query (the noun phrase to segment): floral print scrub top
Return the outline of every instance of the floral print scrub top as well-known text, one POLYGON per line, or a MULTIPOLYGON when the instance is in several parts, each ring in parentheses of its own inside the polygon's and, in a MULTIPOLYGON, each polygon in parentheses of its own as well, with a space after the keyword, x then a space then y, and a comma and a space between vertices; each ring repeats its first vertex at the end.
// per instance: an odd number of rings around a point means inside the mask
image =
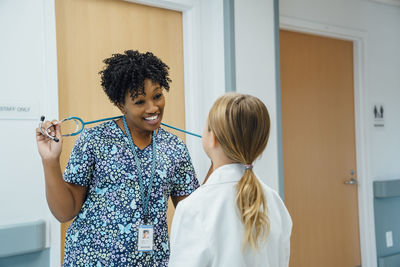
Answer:
MULTIPOLYGON (((187 148, 183 141, 160 127, 155 137, 156 149, 156 165, 153 184, 148 207, 151 221, 154 228, 154 241, 153 252, 138 252, 137 245, 138 228, 143 222, 142 202, 139 182, 135 160, 128 139, 122 130, 113 120, 83 131, 75 144, 64 174, 64 180, 70 183, 89 187, 87 197, 80 212, 68 229, 65 242, 64 266, 168 266, 169 251, 168 228, 166 218, 166 214, 169 196, 183 196, 191 194, 199 185, 195 173, 187 148)), ((135 146, 136 152, 141 164, 144 183, 147 192, 151 172, 152 158, 152 144, 141 150, 135 146)))

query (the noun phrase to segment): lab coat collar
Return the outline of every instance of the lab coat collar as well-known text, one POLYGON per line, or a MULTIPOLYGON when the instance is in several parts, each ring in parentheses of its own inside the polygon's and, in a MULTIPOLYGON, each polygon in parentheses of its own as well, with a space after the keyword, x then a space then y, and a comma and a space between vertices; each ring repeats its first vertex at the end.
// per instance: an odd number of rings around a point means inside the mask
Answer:
POLYGON ((224 165, 220 167, 213 171, 213 172, 203 186, 207 186, 217 184, 234 182, 238 182, 241 178, 243 176, 244 170, 244 165, 239 163, 232 163, 234 164, 230 164, 224 165))

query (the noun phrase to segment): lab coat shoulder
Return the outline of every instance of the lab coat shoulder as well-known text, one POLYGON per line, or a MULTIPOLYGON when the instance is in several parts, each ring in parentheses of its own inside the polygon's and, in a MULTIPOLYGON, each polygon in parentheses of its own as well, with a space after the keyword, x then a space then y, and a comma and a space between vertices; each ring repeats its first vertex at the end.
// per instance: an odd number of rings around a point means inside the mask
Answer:
POLYGON ((267 205, 270 206, 278 213, 277 216, 283 229, 287 231, 290 237, 290 235, 292 226, 292 222, 291 217, 284 203, 278 193, 273 189, 266 185, 262 183, 266 197, 267 197, 267 205))
POLYGON ((277 266, 289 266, 290 250, 290 239, 293 225, 291 217, 286 207, 281 198, 277 192, 266 185, 262 183, 267 200, 268 212, 270 220, 270 240, 275 239, 273 242, 269 242, 269 246, 273 244, 277 248, 276 252, 277 260, 277 266))
MULTIPOLYGON (((237 253, 241 254, 242 225, 236 211, 235 194, 236 182, 230 182, 226 183, 221 183, 207 184, 200 187, 192 194, 178 204, 172 225, 171 242, 171 250, 170 267, 183 266, 187 267, 198 266, 244 266, 242 257, 234 257, 237 253), (176 264, 178 258, 183 259, 185 254, 190 260, 184 264, 176 264), (181 241, 191 235, 192 242, 181 241), (181 223, 184 219, 187 223, 181 223)), ((179 263, 185 262, 181 259, 179 263)))
POLYGON ((209 261, 211 258, 211 253, 209 243, 209 235, 204 226, 204 221, 202 218, 201 205, 197 205, 202 188, 199 188, 187 198, 179 202, 174 215, 171 232, 171 256, 169 262, 169 267, 191 266, 194 267, 207 266, 209 261))

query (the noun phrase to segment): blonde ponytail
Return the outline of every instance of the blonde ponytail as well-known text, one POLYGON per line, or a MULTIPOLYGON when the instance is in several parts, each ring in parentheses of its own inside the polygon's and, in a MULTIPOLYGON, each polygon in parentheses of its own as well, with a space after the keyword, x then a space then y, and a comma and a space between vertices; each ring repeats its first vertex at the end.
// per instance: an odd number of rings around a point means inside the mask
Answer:
POLYGON ((259 249, 259 241, 263 241, 267 238, 270 228, 270 223, 268 215, 267 203, 262 186, 252 170, 252 164, 263 152, 267 144, 269 136, 270 122, 268 111, 263 102, 257 98, 253 96, 234 93, 228 93, 219 98, 214 104, 209 113, 208 122, 209 129, 214 133, 226 156, 234 162, 241 163, 247 166, 242 177, 238 183, 236 189, 236 202, 244 229, 244 233, 242 247, 244 250, 248 245, 254 249, 259 249))
POLYGON ((270 223, 267 215, 268 213, 265 196, 261 185, 252 170, 246 170, 243 175, 237 186, 236 202, 240 212, 241 220, 245 228, 242 246, 244 249, 248 243, 251 248, 258 249, 258 241, 265 241, 270 229, 270 223))

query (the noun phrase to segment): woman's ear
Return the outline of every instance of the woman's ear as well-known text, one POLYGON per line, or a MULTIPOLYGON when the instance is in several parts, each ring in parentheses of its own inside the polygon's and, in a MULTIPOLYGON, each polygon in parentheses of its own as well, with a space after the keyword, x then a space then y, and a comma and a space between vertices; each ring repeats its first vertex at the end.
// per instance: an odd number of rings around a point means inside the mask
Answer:
POLYGON ((117 103, 116 105, 121 112, 122 114, 126 114, 126 111, 124 105, 120 103, 117 103))

